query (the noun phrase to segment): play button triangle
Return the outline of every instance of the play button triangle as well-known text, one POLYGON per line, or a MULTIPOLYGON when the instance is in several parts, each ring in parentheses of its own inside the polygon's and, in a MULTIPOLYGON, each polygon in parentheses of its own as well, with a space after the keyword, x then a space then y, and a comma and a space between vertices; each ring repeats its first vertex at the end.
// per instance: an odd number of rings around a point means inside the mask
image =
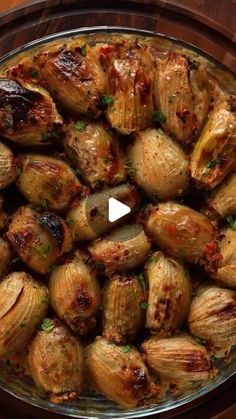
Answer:
POLYGON ((109 222, 113 222, 123 217, 129 213, 131 212, 131 211, 130 207, 122 203, 116 199, 111 197, 110 199, 109 197, 108 208, 108 216, 109 222))

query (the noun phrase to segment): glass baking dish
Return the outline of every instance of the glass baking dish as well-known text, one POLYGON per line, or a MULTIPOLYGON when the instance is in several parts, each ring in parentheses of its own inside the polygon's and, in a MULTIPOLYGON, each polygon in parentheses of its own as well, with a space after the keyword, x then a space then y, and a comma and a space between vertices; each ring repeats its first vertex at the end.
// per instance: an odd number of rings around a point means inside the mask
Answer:
MULTIPOLYGON (((32 380, 28 377, 23 378, 13 374, 10 367, 5 364, 0 363, 0 388, 23 401, 35 406, 72 417, 93 419, 94 418, 131 418, 146 417, 155 414, 172 411, 182 406, 186 406, 199 399, 214 390, 234 376, 236 372, 236 348, 226 360, 218 360, 216 365, 219 370, 218 374, 214 379, 200 387, 176 398, 168 396, 162 402, 157 405, 132 409, 125 409, 110 401, 101 396, 92 393, 81 397, 79 399, 68 404, 54 404, 49 401, 44 394, 35 388, 32 380)), ((110 40, 111 34, 120 33, 129 36, 145 37, 147 43, 155 42, 160 48, 171 49, 179 49, 191 56, 198 56, 198 59, 202 60, 209 71, 224 84, 226 88, 235 93, 236 93, 236 80, 234 74, 212 57, 192 45, 174 38, 152 32, 122 27, 89 27, 76 30, 61 32, 33 41, 6 54, 0 59, 0 70, 7 66, 16 62, 22 54, 30 54, 39 49, 46 43, 50 43, 61 42, 63 38, 82 36, 89 36, 90 40, 110 40)))

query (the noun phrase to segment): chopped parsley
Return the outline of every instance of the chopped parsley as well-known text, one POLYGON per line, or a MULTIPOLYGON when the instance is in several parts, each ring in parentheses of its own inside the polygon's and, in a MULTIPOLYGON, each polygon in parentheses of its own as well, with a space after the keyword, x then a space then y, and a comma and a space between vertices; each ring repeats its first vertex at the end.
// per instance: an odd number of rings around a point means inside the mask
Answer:
POLYGON ((83 132, 85 130, 86 124, 84 121, 77 121, 75 124, 75 129, 81 132, 83 132))
POLYGON ((59 138, 59 133, 55 132, 50 132, 46 133, 42 133, 41 135, 41 139, 44 141, 45 140, 55 139, 59 138))
POLYGON ((46 331, 44 332, 49 332, 53 330, 54 326, 52 320, 48 318, 45 318, 42 323, 41 326, 41 330, 46 331))
POLYGON ((69 225, 72 225, 76 223, 76 221, 70 218, 67 218, 66 220, 69 225))
POLYGON ((103 216, 103 214, 99 211, 100 210, 96 207, 94 208, 90 211, 90 216, 93 217, 99 216, 103 216))
POLYGON ((95 265, 96 270, 99 272, 104 272, 105 270, 105 265, 103 261, 97 261, 95 265))
POLYGON ((146 293, 147 289, 147 284, 143 273, 141 273, 137 275, 137 279, 141 286, 144 292, 146 293))
POLYGON ((149 304, 146 302, 142 302, 141 304, 140 302, 140 307, 142 310, 146 310, 148 308, 149 304))
POLYGON ((21 176, 23 171, 23 169, 19 167, 17 167, 18 176, 21 176))
POLYGON ((82 173, 80 169, 78 168, 76 169, 74 169, 74 173, 78 176, 81 176, 82 173))
POLYGON ((48 298, 47 297, 43 297, 41 300, 42 303, 47 303, 48 302, 48 298))
POLYGON ((105 164, 111 164, 112 162, 112 158, 110 157, 104 157, 103 160, 105 164))
POLYGON ((87 47, 85 43, 81 48, 80 53, 81 51, 81 55, 85 57, 87 54, 87 47))
POLYGON ((157 261, 157 256, 153 254, 153 255, 150 256, 147 260, 147 264, 150 264, 157 261))
POLYGON ((174 100, 174 96, 170 95, 168 97, 168 103, 171 104, 174 100))
POLYGON ((114 103, 114 98, 113 96, 109 96, 106 95, 102 96, 102 97, 100 101, 100 105, 102 106, 105 106, 110 105, 114 103))
POLYGON ((221 160, 219 159, 214 159, 216 160, 212 160, 207 163, 206 166, 207 169, 210 169, 215 167, 221 163, 221 160))
POLYGON ((131 160, 127 162, 127 165, 124 165, 124 169, 125 168, 128 175, 132 178, 135 176, 136 170, 136 169, 132 167, 132 162, 131 160))
POLYGON ((48 204, 46 199, 44 199, 42 203, 42 208, 46 210, 48 209, 48 204))
POLYGON ((144 277, 143 273, 141 273, 137 275, 137 277, 138 281, 142 283, 144 281, 144 277))
POLYGON ((54 264, 52 264, 50 270, 52 272, 53 272, 57 269, 58 265, 54 264))
POLYGON ((160 376, 156 376, 154 380, 155 385, 156 384, 160 384, 160 376))
POLYGON ((236 219, 235 219, 231 216, 227 216, 226 219, 228 223, 229 223, 231 228, 234 230, 236 230, 236 219))
POLYGON ((191 295, 193 297, 197 295, 197 292, 194 290, 192 290, 191 295))
POLYGON ((51 249, 51 245, 49 244, 47 245, 41 245, 39 249, 39 253, 44 257, 46 258, 48 254, 51 249))
POLYGON ((23 328, 27 325, 23 322, 21 324, 20 322, 19 328, 23 328))
POLYGON ((201 345, 206 345, 206 341, 195 336, 194 337, 195 341, 201 345))
POLYGON ((151 199, 152 203, 156 204, 157 202, 158 204, 158 197, 157 193, 153 192, 151 195, 151 199))
POLYGON ((35 70, 33 70, 32 72, 31 70, 30 77, 33 78, 39 78, 39 71, 35 70))
POLYGON ((12 259, 12 263, 17 263, 19 260, 20 262, 20 258, 18 257, 16 257, 12 259))
POLYGON ((123 352, 126 353, 130 351, 131 349, 131 345, 124 345, 122 348, 123 352))
POLYGON ((163 123, 166 121, 166 116, 162 113, 164 112, 158 111, 154 111, 153 114, 153 118, 154 122, 163 123))

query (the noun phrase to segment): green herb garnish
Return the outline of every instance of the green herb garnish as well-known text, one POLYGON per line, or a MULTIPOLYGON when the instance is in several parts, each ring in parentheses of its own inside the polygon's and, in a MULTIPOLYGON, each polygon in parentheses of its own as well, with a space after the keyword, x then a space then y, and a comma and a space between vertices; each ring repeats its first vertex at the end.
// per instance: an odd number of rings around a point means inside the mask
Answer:
POLYGON ((174 96, 170 95, 168 97, 168 103, 171 104, 173 102, 174 98, 174 96))
POLYGON ((204 345, 202 346, 206 345, 206 341, 195 336, 194 337, 195 341, 201 345, 204 345))
POLYGON ((138 281, 142 283, 144 280, 144 274, 142 273, 138 274, 137 277, 138 281))
POLYGON ((57 269, 58 265, 54 264, 52 264, 50 270, 52 272, 53 272, 57 269))
POLYGON ((166 121, 166 116, 162 113, 164 112, 158 111, 154 111, 153 114, 153 118, 154 122, 163 123, 166 121))
POLYGON ((154 383, 156 384, 160 384, 160 377, 158 376, 157 375, 154 379, 154 383))
POLYGON ((96 270, 99 272, 104 272, 105 270, 105 265, 103 261, 97 261, 95 265, 96 270))
POLYGON ((19 328, 24 328, 26 325, 23 321, 19 326, 19 328))
POLYGON ((54 325, 51 319, 47 318, 45 318, 42 323, 41 326, 41 330, 46 331, 44 332, 49 332, 53 330, 54 326, 54 325))
POLYGON ((107 164, 111 164, 112 162, 112 158, 110 157, 107 157, 103 158, 104 163, 107 164))
POLYGON ((75 124, 75 129, 81 132, 83 132, 85 130, 86 124, 84 121, 77 121, 75 124))
POLYGON ((50 132, 46 133, 42 133, 41 135, 41 139, 44 141, 45 140, 55 139, 59 138, 59 133, 55 132, 50 132))
POLYGON ((90 213, 91 217, 102 216, 104 215, 99 211, 100 210, 96 207, 94 208, 90 211, 90 213))
POLYGON ((157 256, 153 254, 154 255, 152 255, 148 258, 146 263, 149 264, 150 264, 157 261, 157 256))
POLYGON ((42 203, 42 208, 46 210, 48 209, 48 204, 46 199, 44 199, 42 203))
POLYGON ((80 53, 81 51, 81 55, 85 57, 87 54, 87 47, 85 43, 81 48, 80 53))
POLYGON ((51 249, 51 245, 49 244, 47 245, 41 245, 39 249, 39 253, 43 255, 42 256, 46 258, 48 254, 51 249))
POLYGON ((19 177, 22 175, 23 169, 19 167, 17 167, 17 172, 19 177))
POLYGON ((130 351, 131 349, 131 345, 124 345, 122 348, 123 352, 126 353, 130 351))
POLYGON ((34 70, 30 73, 30 77, 33 78, 38 78, 39 76, 39 71, 35 70, 34 70))
POLYGON ((149 304, 146 302, 142 302, 141 304, 140 302, 140 307, 142 310, 146 310, 148 308, 149 304))
POLYGON ((78 168, 76 169, 74 169, 74 173, 78 176, 81 176, 82 174, 81 170, 78 168))
POLYGON ((114 98, 113 96, 109 96, 106 95, 102 96, 102 97, 100 101, 100 105, 102 106, 106 106, 114 103, 114 98))
POLYGON ((236 230, 236 219, 235 219, 231 216, 227 216, 226 219, 228 223, 229 223, 231 228, 234 230, 236 230))
POLYGON ((12 259, 12 263, 17 263, 19 260, 20 262, 20 258, 18 257, 16 257, 12 259))
POLYGON ((221 162, 221 160, 220 159, 216 159, 216 160, 209 161, 206 165, 207 170, 208 169, 213 168, 220 164, 221 162))
POLYGON ((48 298, 44 297, 41 299, 42 304, 43 303, 47 303, 48 302, 48 298))
POLYGON ((76 223, 76 221, 70 218, 67 218, 66 220, 69 225, 72 225, 76 223))
POLYGON ((197 295, 197 292, 194 290, 192 290, 191 295, 193 297, 197 295))
POLYGON ((125 166, 124 164, 124 168, 125 168, 128 175, 132 178, 133 178, 136 172, 136 169, 132 167, 132 162, 130 159, 125 166))
POLYGON ((151 195, 151 199, 152 203, 156 204, 157 202, 158 204, 158 197, 157 193, 153 192, 151 195))

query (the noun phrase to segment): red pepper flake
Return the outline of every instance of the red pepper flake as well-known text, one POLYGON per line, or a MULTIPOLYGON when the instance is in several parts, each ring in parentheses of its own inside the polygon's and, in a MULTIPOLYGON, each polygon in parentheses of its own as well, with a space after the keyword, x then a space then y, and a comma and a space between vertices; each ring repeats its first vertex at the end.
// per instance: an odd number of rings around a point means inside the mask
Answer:
POLYGON ((206 245, 205 248, 205 262, 207 270, 211 273, 215 273, 217 270, 219 266, 220 261, 222 260, 222 256, 220 252, 218 244, 216 240, 214 240, 206 245))
POLYGON ((176 114, 179 119, 185 124, 188 116, 189 116, 190 112, 188 109, 183 109, 183 111, 177 111, 176 114))
POLYGON ((101 47, 99 51, 100 55, 100 57, 104 57, 106 55, 115 51, 115 50, 114 46, 109 46, 105 47, 101 47))
POLYGON ((176 234, 178 230, 177 230, 176 226, 170 224, 165 226, 165 231, 171 234, 176 234))

